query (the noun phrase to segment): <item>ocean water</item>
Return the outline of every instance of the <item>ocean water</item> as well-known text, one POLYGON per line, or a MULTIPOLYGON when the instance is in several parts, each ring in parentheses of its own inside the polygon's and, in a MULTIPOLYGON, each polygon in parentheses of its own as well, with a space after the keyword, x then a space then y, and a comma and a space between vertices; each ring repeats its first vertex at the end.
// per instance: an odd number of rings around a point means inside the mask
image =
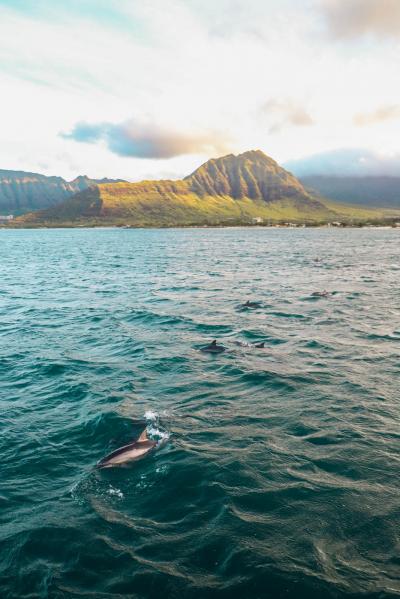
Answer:
POLYGON ((284 598, 387 598, 400 596, 400 495, 399 491, 400 443, 400 230, 261 229, 105 230, 0 230, 0 597, 5 598, 284 598), (147 425, 151 437, 165 440, 156 453, 126 467, 95 470, 97 460, 132 439, 147 425), (199 349, 216 337, 227 349, 220 355, 205 354, 199 349), (259 300, 263 306, 249 311, 240 307, 248 299, 259 300), (329 297, 314 297, 314 291, 329 290, 329 297), (264 350, 252 344, 265 341, 264 350))

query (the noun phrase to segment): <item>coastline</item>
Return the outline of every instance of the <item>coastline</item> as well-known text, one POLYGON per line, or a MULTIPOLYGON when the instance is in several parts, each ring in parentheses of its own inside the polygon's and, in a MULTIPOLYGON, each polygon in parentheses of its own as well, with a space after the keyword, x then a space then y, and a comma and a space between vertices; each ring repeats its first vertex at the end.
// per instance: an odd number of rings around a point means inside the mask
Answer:
POLYGON ((74 226, 58 224, 57 225, 23 226, 4 226, 0 225, 0 230, 61 230, 65 229, 90 230, 160 230, 176 229, 178 230, 189 229, 276 229, 287 229, 291 230, 296 229, 357 229, 400 230, 400 224, 391 225, 357 224, 346 224, 339 226, 331 226, 326 224, 306 225, 255 225, 193 225, 166 225, 142 226, 94 225, 82 225, 74 226))
POLYGON ((0 223, 0 230, 35 229, 151 229, 241 229, 245 228, 258 229, 294 229, 315 228, 340 229, 347 228, 366 229, 370 228, 377 229, 400 229, 400 213, 399 216, 393 216, 383 219, 370 220, 353 222, 348 221, 332 222, 293 222, 259 223, 252 223, 246 222, 233 224, 219 223, 206 223, 202 224, 192 223, 180 223, 162 224, 160 223, 148 224, 113 223, 85 222, 74 223, 70 222, 28 223, 24 222, 10 221, 6 223, 0 223))

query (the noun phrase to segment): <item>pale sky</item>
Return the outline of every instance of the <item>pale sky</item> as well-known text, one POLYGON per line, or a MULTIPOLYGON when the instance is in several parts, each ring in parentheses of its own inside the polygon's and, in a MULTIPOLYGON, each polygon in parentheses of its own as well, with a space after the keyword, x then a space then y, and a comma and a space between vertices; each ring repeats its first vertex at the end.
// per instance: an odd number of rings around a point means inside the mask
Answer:
POLYGON ((301 164, 303 172, 340 169, 341 159, 351 173, 368 164, 374 174, 400 174, 400 0, 0 0, 0 168, 31 171, 71 178, 83 173, 91 177, 119 177, 134 181, 146 178, 178 178, 189 173, 209 158, 259 148, 281 163, 301 164), (327 155, 335 158, 330 164, 327 155))

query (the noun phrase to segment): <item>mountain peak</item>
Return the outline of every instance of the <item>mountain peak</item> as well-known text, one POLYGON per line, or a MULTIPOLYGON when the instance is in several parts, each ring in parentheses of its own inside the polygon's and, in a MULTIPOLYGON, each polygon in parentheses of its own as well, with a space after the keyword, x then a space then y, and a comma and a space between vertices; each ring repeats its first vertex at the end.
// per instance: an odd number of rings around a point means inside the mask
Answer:
POLYGON ((238 157, 242 156, 245 157, 261 157, 270 159, 270 157, 266 155, 263 151, 259 149, 254 149, 256 150, 248 150, 240 154, 238 154, 238 157))
POLYGON ((190 185, 192 191, 202 196, 207 195, 214 195, 229 196, 237 199, 242 198, 261 199, 265 201, 272 201, 278 198, 287 197, 306 197, 307 193, 297 179, 290 173, 278 165, 278 163, 260 150, 250 150, 237 155, 229 154, 220 158, 209 160, 197 169, 185 179, 190 185))

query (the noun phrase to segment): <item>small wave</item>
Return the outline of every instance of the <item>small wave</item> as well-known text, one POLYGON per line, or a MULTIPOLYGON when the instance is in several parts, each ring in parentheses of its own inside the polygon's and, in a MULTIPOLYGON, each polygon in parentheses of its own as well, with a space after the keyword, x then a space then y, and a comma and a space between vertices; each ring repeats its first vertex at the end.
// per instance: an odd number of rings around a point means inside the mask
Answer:
POLYGON ((124 319, 129 322, 134 321, 138 321, 144 324, 162 326, 166 325, 170 326, 184 324, 186 320, 185 318, 174 315, 164 314, 154 312, 146 310, 133 310, 131 314, 124 319))
POLYGON ((295 313, 288 313, 280 311, 273 311, 269 312, 269 315, 276 316, 282 318, 294 319, 305 320, 311 320, 311 318, 310 317, 303 314, 295 313))

